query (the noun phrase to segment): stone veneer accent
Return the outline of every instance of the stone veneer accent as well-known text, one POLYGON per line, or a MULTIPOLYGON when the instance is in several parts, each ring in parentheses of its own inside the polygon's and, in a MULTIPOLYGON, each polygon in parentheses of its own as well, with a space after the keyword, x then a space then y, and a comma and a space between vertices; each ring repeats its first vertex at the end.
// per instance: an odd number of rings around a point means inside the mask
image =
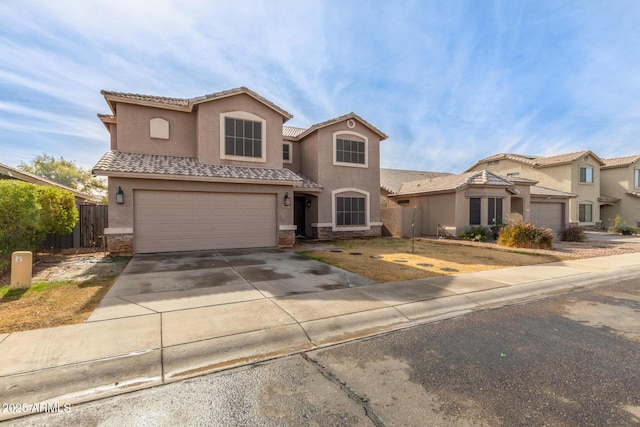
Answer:
POLYGON ((134 238, 132 229, 122 228, 108 228, 104 230, 107 246, 107 251, 114 256, 133 256, 133 242, 134 238))
POLYGON ((320 240, 346 239, 350 238, 369 237, 380 237, 382 233, 382 226, 371 226, 369 230, 351 231, 333 231, 332 227, 313 227, 312 230, 313 233, 312 238, 320 240))
POLYGON ((281 247, 290 247, 294 246, 295 242, 295 230, 279 230, 278 233, 278 246, 281 247))

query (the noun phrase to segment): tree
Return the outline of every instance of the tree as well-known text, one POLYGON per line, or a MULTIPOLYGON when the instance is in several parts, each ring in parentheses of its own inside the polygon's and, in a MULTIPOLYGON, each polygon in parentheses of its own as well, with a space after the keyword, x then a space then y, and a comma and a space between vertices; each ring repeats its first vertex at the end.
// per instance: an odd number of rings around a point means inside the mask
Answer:
POLYGON ((30 164, 20 163, 17 167, 22 170, 65 186, 84 192, 90 193, 94 190, 106 190, 106 187, 102 181, 92 176, 91 172, 75 165, 73 161, 65 160, 62 156, 58 159, 44 153, 35 157, 30 164))
POLYGON ((76 208, 74 195, 69 191, 49 186, 40 186, 16 180, 0 180, 0 273, 10 265, 11 254, 17 250, 24 250, 35 251, 46 235, 55 233, 60 234, 71 233, 78 219, 78 212, 76 208))

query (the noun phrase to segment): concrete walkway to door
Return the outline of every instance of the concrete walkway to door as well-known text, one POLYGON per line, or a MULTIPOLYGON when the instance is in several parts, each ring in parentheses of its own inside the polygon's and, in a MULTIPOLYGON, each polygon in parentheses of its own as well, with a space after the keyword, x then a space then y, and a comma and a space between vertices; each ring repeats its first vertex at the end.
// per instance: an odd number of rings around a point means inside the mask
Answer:
MULTIPOLYGON (((463 314, 477 310, 536 299, 640 274, 640 256, 636 253, 478 272, 393 283, 376 283, 351 273, 285 251, 267 250, 234 250, 138 255, 132 259, 88 321, 82 324, 0 335, 0 399, 4 403, 37 402, 75 403, 161 384, 233 367, 463 314)), ((0 420, 21 415, 17 413, 0 412, 0 420)))

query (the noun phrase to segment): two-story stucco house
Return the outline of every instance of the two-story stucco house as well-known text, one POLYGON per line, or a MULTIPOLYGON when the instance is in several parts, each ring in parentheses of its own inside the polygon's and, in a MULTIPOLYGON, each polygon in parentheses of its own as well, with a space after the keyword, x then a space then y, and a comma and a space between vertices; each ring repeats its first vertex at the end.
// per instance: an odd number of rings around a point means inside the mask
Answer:
MULTIPOLYGON (((480 160, 466 171, 488 170, 509 177, 520 177, 538 181, 539 186, 571 194, 575 196, 569 199, 568 206, 568 220, 570 225, 601 227, 600 206, 615 203, 614 199, 606 195, 601 194, 601 167, 605 164, 603 160, 589 150, 547 157, 529 156, 525 155, 500 153, 480 160)), ((555 217, 563 218, 565 214, 561 203, 556 203, 551 199, 547 202, 541 200, 536 204, 531 205, 530 217, 532 222, 537 222, 536 217, 545 218, 549 221, 555 221, 555 217)))
POLYGON ((605 164, 601 167, 601 191, 613 198, 612 203, 602 207, 601 212, 601 218, 605 227, 613 225, 614 218, 619 215, 624 222, 629 226, 640 227, 640 155, 633 155, 624 157, 603 159, 605 164))
POLYGON ((211 249, 292 246, 296 233, 322 239, 346 236, 380 236, 381 225, 377 193, 379 186, 379 145, 386 135, 353 113, 303 129, 282 126, 293 116, 252 90, 242 87, 195 98, 183 99, 103 91, 112 114, 98 116, 110 133, 110 149, 94 167, 93 173, 109 177, 109 228, 105 231, 109 251, 115 253, 144 253, 211 249))

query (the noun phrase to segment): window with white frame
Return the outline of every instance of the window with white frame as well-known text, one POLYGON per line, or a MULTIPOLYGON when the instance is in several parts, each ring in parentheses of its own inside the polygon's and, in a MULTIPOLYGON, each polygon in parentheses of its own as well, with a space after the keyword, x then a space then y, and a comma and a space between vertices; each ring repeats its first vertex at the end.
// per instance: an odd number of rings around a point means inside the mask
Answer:
POLYGON ((635 169, 635 188, 640 188, 640 169, 635 169))
POLYGON ((348 197, 338 196, 336 199, 336 225, 339 226, 354 226, 352 225, 362 226, 366 225, 366 197, 348 197))
POLYGON ((580 168, 579 177, 580 183, 593 183, 593 167, 589 166, 581 166, 580 168))
POLYGON ((368 140, 365 136, 355 132, 350 131, 334 132, 334 164, 342 166, 363 167, 368 167, 368 140))
POLYGON ((221 153, 221 159, 226 159, 247 161, 254 162, 262 162, 266 161, 266 121, 260 117, 246 112, 237 111, 235 112, 221 113, 220 117, 221 131, 221 143, 220 147, 221 153))
POLYGON ((592 212, 593 206, 591 203, 585 203, 583 204, 579 204, 579 222, 593 222, 592 212))

